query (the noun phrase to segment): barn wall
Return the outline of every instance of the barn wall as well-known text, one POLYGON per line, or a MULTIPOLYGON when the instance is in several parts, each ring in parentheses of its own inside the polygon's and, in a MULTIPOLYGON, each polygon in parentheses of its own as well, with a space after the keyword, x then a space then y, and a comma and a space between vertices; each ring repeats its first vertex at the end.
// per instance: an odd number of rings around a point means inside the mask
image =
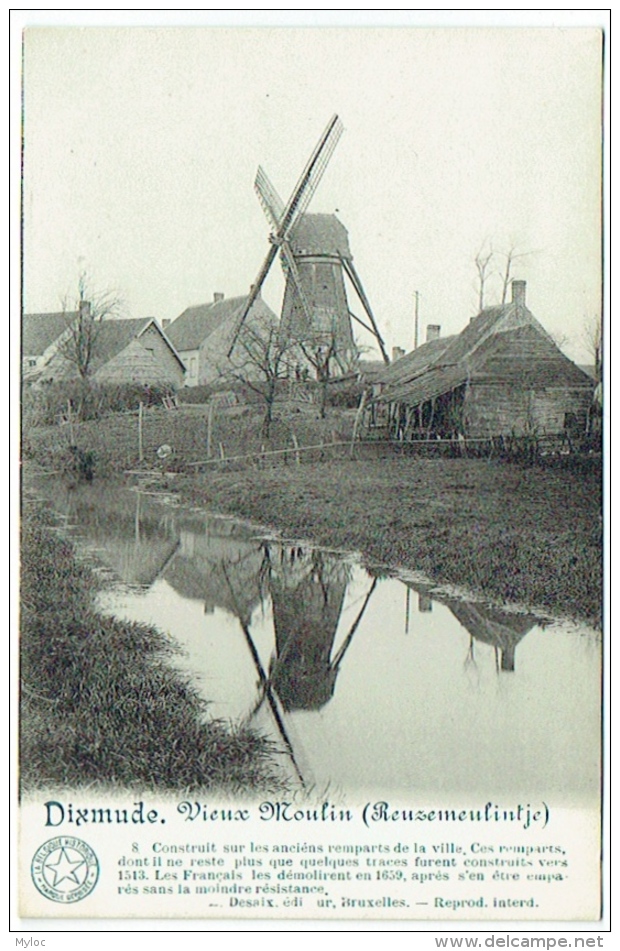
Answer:
POLYGON ((149 327, 140 337, 132 340, 126 348, 103 365, 94 376, 95 381, 103 383, 126 383, 183 385, 184 372, 178 361, 158 331, 153 327, 149 327))
POLYGON ((572 413, 577 417, 578 427, 581 432, 585 431, 587 414, 591 401, 591 391, 587 388, 568 388, 524 389, 506 384, 471 384, 467 389, 465 397, 465 427, 467 436, 484 438, 493 435, 521 434, 534 431, 541 435, 561 434, 565 427, 566 413, 572 413))
POLYGON ((190 350, 178 351, 180 356, 186 367, 186 372, 184 381, 184 385, 189 387, 198 385, 199 381, 200 357, 200 352, 198 348, 190 350))

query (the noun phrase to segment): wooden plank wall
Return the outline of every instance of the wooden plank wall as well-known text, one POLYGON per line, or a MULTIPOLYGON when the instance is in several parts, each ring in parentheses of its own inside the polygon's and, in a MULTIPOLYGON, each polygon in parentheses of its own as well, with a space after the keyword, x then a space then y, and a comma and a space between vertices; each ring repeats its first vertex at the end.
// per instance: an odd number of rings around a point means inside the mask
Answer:
POLYGON ((528 390, 505 384, 472 384, 467 390, 465 398, 465 427, 467 436, 484 438, 493 435, 522 435, 529 432, 535 432, 539 435, 552 435, 564 433, 566 413, 575 414, 581 432, 585 431, 587 415, 591 402, 591 392, 586 388, 552 388, 528 390))

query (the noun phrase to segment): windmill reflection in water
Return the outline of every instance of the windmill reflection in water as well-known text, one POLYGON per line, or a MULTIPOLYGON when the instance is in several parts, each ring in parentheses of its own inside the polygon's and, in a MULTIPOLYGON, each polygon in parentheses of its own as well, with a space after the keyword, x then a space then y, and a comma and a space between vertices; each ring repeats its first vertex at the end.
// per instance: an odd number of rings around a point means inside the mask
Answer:
MULTIPOLYGON (((236 612, 258 676, 258 697, 247 718, 250 723, 266 702, 270 709, 300 781, 304 781, 284 720, 284 714, 299 710, 319 710, 332 698, 338 673, 377 584, 377 579, 373 578, 358 612, 338 649, 334 652, 336 636, 350 578, 350 566, 340 559, 319 550, 309 550, 297 545, 271 545, 266 542, 263 546, 264 559, 261 568, 261 587, 271 596, 275 637, 275 647, 266 672, 248 625, 244 620, 240 609, 236 612)), ((229 568, 222 564, 222 570, 234 604, 237 597, 229 568)))

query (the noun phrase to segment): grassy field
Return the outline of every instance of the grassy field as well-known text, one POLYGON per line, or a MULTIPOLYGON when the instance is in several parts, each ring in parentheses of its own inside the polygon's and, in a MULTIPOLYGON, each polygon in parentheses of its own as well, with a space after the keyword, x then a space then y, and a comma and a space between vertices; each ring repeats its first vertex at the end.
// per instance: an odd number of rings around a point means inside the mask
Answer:
POLYGON ((88 570, 76 562, 72 548, 48 527, 41 512, 29 504, 24 512, 22 536, 21 699, 20 731, 21 784, 23 790, 54 785, 73 786, 114 784, 141 790, 212 790, 234 794, 282 789, 282 780, 273 759, 271 742, 256 733, 210 719, 205 705, 191 684, 167 662, 175 648, 168 637, 144 625, 123 623, 97 613, 92 604, 97 582, 88 570))
POLYGON ((600 623, 602 572, 602 536, 600 479, 596 472, 522 467, 473 459, 427 459, 412 457, 360 461, 350 460, 234 474, 211 472, 184 482, 183 491, 205 507, 249 517, 292 535, 308 537, 322 545, 359 551, 370 561, 422 571, 435 580, 462 585, 503 600, 535 606, 600 623))
MULTIPOLYGON (((294 455, 213 464, 200 474, 190 463, 206 458, 208 424, 206 407, 198 405, 174 411, 150 409, 144 418, 142 465, 139 461, 136 416, 119 415, 79 425, 73 436, 80 446, 95 453, 95 477, 136 468, 182 473, 172 482, 186 496, 212 510, 246 516, 288 534, 307 537, 322 545, 360 551, 368 560, 425 572, 434 580, 467 586, 486 595, 600 623, 602 575, 601 471, 587 459, 578 468, 525 466, 485 459, 400 457, 385 446, 356 447, 356 458, 350 460, 348 446, 302 453, 299 466, 294 455), (165 442, 173 448, 173 454, 161 463, 155 449, 165 442)), ((220 444, 227 458, 261 450, 313 445, 350 439, 355 412, 332 409, 325 420, 317 419, 316 408, 309 405, 278 406, 270 441, 260 438, 260 414, 255 407, 241 406, 215 412, 211 435, 212 454, 218 457, 220 444)), ((24 455, 48 469, 62 469, 66 463, 69 434, 64 426, 34 428, 24 437, 24 455)))
MULTIPOLYGON (((66 463, 68 447, 73 444, 94 454, 96 475, 105 475, 139 467, 158 469, 166 468, 185 469, 190 463, 206 459, 209 426, 207 408, 200 405, 183 405, 177 410, 168 411, 160 407, 151 407, 144 411, 142 430, 142 458, 141 462, 137 413, 113 414, 99 420, 90 420, 69 425, 40 426, 26 429, 23 438, 23 455, 50 470, 62 469, 66 463), (163 445, 170 446, 173 452, 163 465, 156 450, 163 445)), ((269 440, 261 435, 261 413, 257 407, 242 405, 216 410, 211 425, 211 455, 219 458, 221 451, 228 458, 268 449, 290 449, 288 461, 292 461, 295 444, 306 446, 350 439, 355 412, 333 409, 325 420, 318 419, 316 409, 311 403, 277 406, 269 440)))

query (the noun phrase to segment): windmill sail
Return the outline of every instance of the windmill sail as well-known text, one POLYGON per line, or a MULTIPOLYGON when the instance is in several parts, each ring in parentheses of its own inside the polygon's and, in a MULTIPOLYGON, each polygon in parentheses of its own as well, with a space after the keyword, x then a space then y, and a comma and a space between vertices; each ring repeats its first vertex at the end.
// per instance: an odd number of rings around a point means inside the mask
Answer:
POLYGON ((306 214, 307 209, 342 134, 343 127, 338 115, 333 115, 285 205, 263 168, 259 166, 254 183, 257 194, 271 228, 269 251, 244 305, 239 311, 233 329, 229 351, 231 355, 241 329, 279 251, 286 282, 281 321, 281 337, 297 346, 322 379, 357 370, 358 354, 352 330, 352 316, 375 336, 385 362, 389 360, 373 314, 354 267, 346 230, 335 215, 306 214), (346 272, 370 320, 370 327, 351 313, 347 299, 344 278, 346 272))
MULTIPOLYGON (((287 237, 288 233, 307 206, 320 181, 343 130, 341 120, 335 115, 331 120, 312 154, 287 204, 281 214, 276 232, 270 238, 272 245, 251 290, 245 305, 238 317, 233 330, 230 348, 228 354, 230 358, 240 331, 254 302, 258 296, 277 253, 277 249, 287 237)), ((277 201, 272 213, 277 214, 278 204, 277 201)))

